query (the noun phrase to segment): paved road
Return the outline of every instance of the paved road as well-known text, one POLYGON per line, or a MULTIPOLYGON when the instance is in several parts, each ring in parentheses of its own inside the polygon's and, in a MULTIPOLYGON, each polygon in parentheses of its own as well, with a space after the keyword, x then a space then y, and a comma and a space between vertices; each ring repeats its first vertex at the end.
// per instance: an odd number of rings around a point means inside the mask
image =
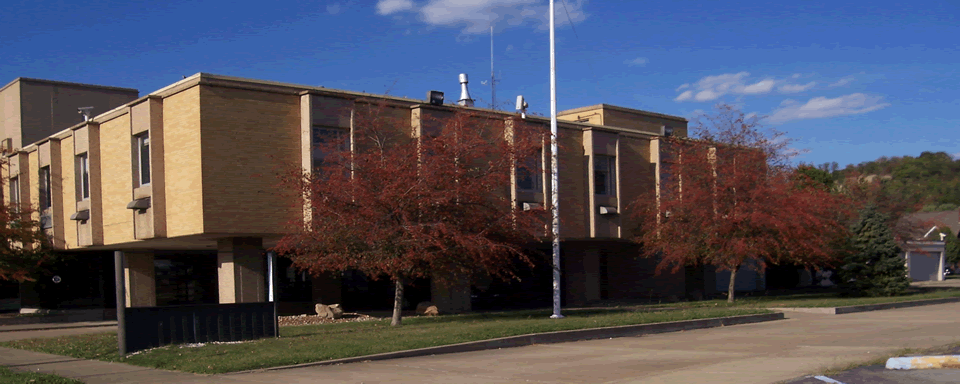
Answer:
POLYGON ((547 345, 324 367, 304 368, 231 376, 242 383, 309 383, 321 378, 330 382, 397 383, 517 383, 770 383, 792 379, 830 367, 865 360, 903 348, 928 348, 960 341, 960 336, 953 332, 960 324, 960 303, 840 315, 788 313, 788 320, 648 336, 547 345))
POLYGON ((830 367, 853 362, 859 362, 906 347, 925 348, 960 342, 960 336, 951 331, 960 327, 960 302, 938 305, 840 315, 788 313, 788 319, 773 322, 637 337, 567 343, 321 367, 312 367, 234 375, 204 376, 153 370, 112 363, 73 361, 54 363, 59 357, 49 355, 30 357, 24 352, 0 348, 0 364, 76 377, 89 383, 135 383, 139 382, 190 383, 214 382, 219 383, 402 383, 707 383, 771 383, 794 379, 830 367))
MULTIPOLYGON (((826 376, 827 380, 832 380, 845 384, 923 384, 960 383, 960 370, 956 369, 926 370, 912 370, 906 371, 888 370, 882 365, 864 367, 826 376)), ((825 384, 831 382, 813 377, 805 377, 789 381, 783 384, 825 384)))

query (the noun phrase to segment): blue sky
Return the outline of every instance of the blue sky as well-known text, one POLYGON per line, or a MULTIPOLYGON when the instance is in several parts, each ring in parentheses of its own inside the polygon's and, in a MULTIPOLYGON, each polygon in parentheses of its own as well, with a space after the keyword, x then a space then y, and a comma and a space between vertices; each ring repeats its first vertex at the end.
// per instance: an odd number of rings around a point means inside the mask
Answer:
MULTIPOLYGON (((886 156, 916 156, 925 151, 943 151, 960 156, 960 53, 958 49, 960 2, 950 1, 761 2, 745 1, 641 1, 557 0, 558 109, 605 103, 688 117, 722 102, 736 104, 745 112, 766 116, 765 125, 786 132, 796 148, 809 150, 796 160, 812 163, 838 162, 841 167, 886 156)), ((430 89, 445 91, 448 101, 459 97, 458 72, 471 75, 471 91, 479 106, 489 106, 490 48, 489 27, 493 25, 499 108, 510 110, 517 94, 524 94, 534 113, 549 115, 547 0, 360 0, 262 2, 114 1, 36 1, 6 0, 0 7, 0 82, 29 77, 137 88, 144 95, 194 73, 202 72, 420 98, 430 89)))

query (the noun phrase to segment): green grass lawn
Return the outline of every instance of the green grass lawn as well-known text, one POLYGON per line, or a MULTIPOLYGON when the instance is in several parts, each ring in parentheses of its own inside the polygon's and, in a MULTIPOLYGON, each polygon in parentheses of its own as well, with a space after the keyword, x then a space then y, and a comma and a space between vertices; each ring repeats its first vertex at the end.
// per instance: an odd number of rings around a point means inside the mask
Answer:
MULTIPOLYGON (((622 303, 618 303, 621 307, 628 308, 663 309, 670 308, 701 308, 705 307, 714 308, 757 308, 796 307, 836 307, 860 305, 889 303, 920 300, 960 297, 960 289, 953 288, 919 289, 912 288, 905 295, 889 297, 842 297, 838 290, 826 290, 822 292, 774 295, 764 296, 737 296, 734 304, 728 304, 725 299, 657 304, 633 305, 622 303)), ((602 307, 605 303, 599 303, 602 307)))
POLYGON ((81 384, 83 382, 54 375, 26 372, 16 372, 4 367, 0 367, 0 384, 21 384, 25 383, 38 384, 81 384))
POLYGON ((281 338, 231 344, 212 344, 200 347, 169 346, 122 358, 117 355, 116 333, 95 334, 15 341, 0 344, 4 346, 87 359, 118 361, 141 366, 198 373, 221 373, 327 360, 527 334, 566 330, 699 319, 762 313, 769 312, 760 308, 691 308, 658 312, 598 309, 567 311, 564 319, 548 319, 550 312, 545 310, 406 318, 402 327, 391 327, 388 320, 281 328, 281 338))

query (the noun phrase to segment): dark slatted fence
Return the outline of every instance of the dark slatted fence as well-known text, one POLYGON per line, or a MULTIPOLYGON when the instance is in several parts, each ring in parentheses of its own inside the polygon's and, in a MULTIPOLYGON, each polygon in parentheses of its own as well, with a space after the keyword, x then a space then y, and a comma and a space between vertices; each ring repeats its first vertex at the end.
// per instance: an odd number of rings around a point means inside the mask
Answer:
POLYGON ((253 303, 190 305, 125 308, 125 332, 127 353, 172 344, 241 341, 278 336, 277 321, 274 302, 259 302, 253 303))

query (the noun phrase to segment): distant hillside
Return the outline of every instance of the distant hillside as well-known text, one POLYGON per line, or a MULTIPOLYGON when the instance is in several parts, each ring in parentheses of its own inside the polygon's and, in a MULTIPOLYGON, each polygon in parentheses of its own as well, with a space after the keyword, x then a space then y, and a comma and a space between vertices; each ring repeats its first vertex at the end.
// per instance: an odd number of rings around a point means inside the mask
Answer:
POLYGON ((838 169, 837 163, 823 164, 816 168, 829 172, 836 182, 853 178, 881 179, 885 189, 889 189, 893 195, 906 200, 905 202, 921 211, 939 211, 955 209, 960 205, 960 159, 954 160, 947 152, 924 152, 918 157, 907 156, 901 157, 882 157, 876 160, 848 166, 844 169, 838 169))

